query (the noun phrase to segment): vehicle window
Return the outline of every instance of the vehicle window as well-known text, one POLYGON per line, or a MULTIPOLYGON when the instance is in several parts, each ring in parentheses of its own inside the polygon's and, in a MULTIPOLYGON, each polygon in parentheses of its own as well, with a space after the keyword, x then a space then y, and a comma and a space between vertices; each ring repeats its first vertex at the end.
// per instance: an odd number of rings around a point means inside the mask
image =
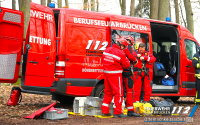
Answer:
POLYGON ((197 46, 195 42, 191 40, 185 39, 184 42, 185 42, 185 46, 186 54, 188 59, 192 60, 193 56, 197 51, 197 46))
POLYGON ((149 38, 148 34, 133 32, 118 30, 111 30, 112 37, 112 41, 115 42, 119 40, 129 40, 135 44, 138 42, 142 42, 146 44, 146 51, 149 51, 149 38))

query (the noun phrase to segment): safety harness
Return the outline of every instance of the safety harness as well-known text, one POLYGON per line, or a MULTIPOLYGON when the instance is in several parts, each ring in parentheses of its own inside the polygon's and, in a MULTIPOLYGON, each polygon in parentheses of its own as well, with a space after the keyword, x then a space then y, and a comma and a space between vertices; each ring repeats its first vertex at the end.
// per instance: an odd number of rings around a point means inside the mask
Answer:
MULTIPOLYGON (((128 86, 129 88, 133 88, 133 83, 134 85, 132 78, 131 80, 132 72, 132 64, 128 69, 124 69, 122 73, 122 74, 126 79, 127 77, 128 82, 128 86)), ((128 44, 128 49, 132 55, 132 53, 131 46, 129 45, 128 44)))
MULTIPOLYGON (((141 75, 142 76, 142 72, 144 72, 144 77, 147 75, 149 80, 150 80, 149 73, 149 68, 146 68, 146 61, 144 60, 142 60, 142 68, 141 69, 137 67, 134 67, 134 72, 138 71, 137 75, 137 79, 138 79, 138 75, 141 75)), ((145 56, 147 56, 147 52, 145 52, 145 56)), ((137 54, 140 54, 138 53, 140 52, 136 51, 137 54)), ((140 59, 137 57, 136 57, 136 58, 140 59)), ((142 77, 142 78, 143 78, 143 77, 142 77)))

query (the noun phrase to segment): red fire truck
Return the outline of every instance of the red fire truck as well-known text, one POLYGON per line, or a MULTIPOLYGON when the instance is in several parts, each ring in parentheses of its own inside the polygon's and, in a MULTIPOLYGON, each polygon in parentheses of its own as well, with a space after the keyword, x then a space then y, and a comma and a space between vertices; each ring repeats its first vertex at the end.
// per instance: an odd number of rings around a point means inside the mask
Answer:
POLYGON ((123 38, 130 35, 134 40, 134 42, 145 42, 147 46, 147 51, 153 53, 157 58, 157 62, 161 62, 167 70, 159 73, 155 73, 153 63, 151 67, 150 74, 152 78, 152 96, 168 96, 175 100, 176 100, 181 96, 195 96, 195 70, 192 65, 192 57, 198 50, 199 45, 197 41, 189 31, 181 25, 174 23, 155 20, 137 18, 133 17, 92 12, 73 9, 61 8, 51 8, 40 5, 39 4, 31 3, 31 15, 24 48, 22 47, 23 37, 23 13, 18 11, 4 8, 0 8, 0 82, 4 82, 15 83, 18 77, 20 63, 22 63, 22 71, 21 86, 23 92, 28 93, 52 95, 53 99, 64 101, 76 96, 102 96, 104 88, 104 76, 102 62, 102 52, 108 47, 112 45, 112 41, 123 38), (175 86, 166 86, 162 85, 162 78, 170 72, 171 67, 176 67, 176 73, 170 76, 175 80, 175 86), (23 62, 20 61, 23 54, 23 62))

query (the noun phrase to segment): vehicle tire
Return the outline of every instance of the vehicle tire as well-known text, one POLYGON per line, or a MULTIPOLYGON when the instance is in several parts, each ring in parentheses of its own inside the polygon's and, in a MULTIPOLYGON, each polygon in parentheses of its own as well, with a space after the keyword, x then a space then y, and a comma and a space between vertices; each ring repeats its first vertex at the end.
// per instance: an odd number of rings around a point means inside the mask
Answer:
POLYGON ((64 95, 56 95, 58 96, 57 100, 62 104, 73 104, 74 99, 75 97, 68 96, 64 95))
POLYGON ((180 97, 179 96, 176 96, 172 97, 164 97, 164 99, 168 99, 167 98, 172 100, 173 102, 177 102, 180 97))
POLYGON ((104 84, 101 84, 97 86, 96 89, 95 93, 95 97, 98 97, 103 99, 104 95, 104 91, 105 87, 104 84))

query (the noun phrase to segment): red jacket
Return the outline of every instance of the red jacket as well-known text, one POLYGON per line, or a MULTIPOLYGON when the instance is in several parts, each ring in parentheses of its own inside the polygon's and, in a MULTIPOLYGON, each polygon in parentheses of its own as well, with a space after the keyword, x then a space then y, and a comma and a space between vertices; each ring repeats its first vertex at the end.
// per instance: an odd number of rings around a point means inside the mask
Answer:
MULTIPOLYGON (((144 59, 146 62, 146 68, 148 68, 150 64, 148 63, 154 63, 156 60, 156 58, 150 53, 146 51, 142 54, 141 53, 141 57, 144 57, 144 59)), ((133 67, 136 67, 140 69, 142 68, 142 62, 138 57, 137 59, 137 64, 133 67)), ((136 58, 138 53, 137 52, 132 53, 135 55, 136 58)))
POLYGON ((126 59, 125 53, 120 49, 120 47, 115 44, 114 43, 112 47, 108 47, 103 53, 103 66, 106 74, 107 73, 122 73, 123 69, 126 69, 130 67, 130 62, 127 57, 126 59))
POLYGON ((137 62, 137 60, 135 56, 136 55, 131 54, 128 48, 126 48, 123 50, 128 59, 133 62, 137 62))

